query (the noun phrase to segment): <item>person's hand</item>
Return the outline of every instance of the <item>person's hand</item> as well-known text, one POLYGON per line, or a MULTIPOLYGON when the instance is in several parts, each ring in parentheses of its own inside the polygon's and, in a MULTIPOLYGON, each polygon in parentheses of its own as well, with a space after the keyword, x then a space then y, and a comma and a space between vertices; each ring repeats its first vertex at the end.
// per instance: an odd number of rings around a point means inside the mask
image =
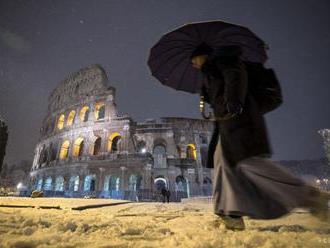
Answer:
POLYGON ((239 102, 228 102, 226 105, 226 109, 228 113, 226 116, 227 118, 231 118, 242 113, 243 112, 243 108, 241 103, 239 102))

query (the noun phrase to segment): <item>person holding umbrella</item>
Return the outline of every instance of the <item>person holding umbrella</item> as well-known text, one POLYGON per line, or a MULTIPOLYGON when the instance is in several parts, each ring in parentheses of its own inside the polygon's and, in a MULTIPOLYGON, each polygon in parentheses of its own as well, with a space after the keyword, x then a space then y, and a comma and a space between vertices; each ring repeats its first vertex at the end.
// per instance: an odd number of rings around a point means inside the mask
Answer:
POLYGON ((164 84, 176 89, 199 94, 212 107, 214 118, 214 129, 208 152, 208 167, 214 168, 213 193, 214 213, 222 219, 227 229, 236 230, 244 230, 245 226, 242 216, 248 216, 255 219, 271 219, 281 217, 297 207, 306 207, 310 209, 312 214, 324 221, 329 221, 329 213, 327 203, 330 197, 302 180, 294 176, 286 169, 274 163, 270 159, 272 153, 262 109, 249 89, 248 73, 246 63, 256 63, 263 64, 267 59, 264 42, 248 29, 244 27, 220 21, 212 21, 185 25, 163 36, 159 42, 152 48, 148 63, 154 76, 164 84))

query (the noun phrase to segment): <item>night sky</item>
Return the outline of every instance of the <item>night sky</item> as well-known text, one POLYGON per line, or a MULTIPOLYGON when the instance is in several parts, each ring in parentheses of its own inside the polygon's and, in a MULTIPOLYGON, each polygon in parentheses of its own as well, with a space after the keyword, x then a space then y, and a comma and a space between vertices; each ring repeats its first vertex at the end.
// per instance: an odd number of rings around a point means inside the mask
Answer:
POLYGON ((329 66, 330 50, 330 1, 326 0, 290 0, 273 1, 255 0, 250 1, 242 0, 181 0, 173 1, 151 0, 65 1, 52 1, 48 0, 32 1, 0 0, 0 114, 9 126, 9 141, 5 161, 10 164, 26 159, 32 160, 35 146, 38 141, 41 123, 46 114, 48 96, 61 80, 71 73, 91 64, 99 63, 105 68, 111 85, 117 89, 117 105, 120 113, 128 113, 134 120, 141 121, 147 118, 158 118, 164 116, 179 116, 200 118, 198 106, 198 96, 173 90, 162 85, 150 75, 147 63, 149 50, 159 39, 161 35, 185 23, 218 19, 247 26, 261 37, 269 46, 269 60, 266 65, 275 69, 282 85, 285 103, 277 110, 266 115, 267 124, 274 153, 273 160, 292 159, 313 159, 323 157, 322 140, 316 130, 330 127, 330 70, 329 66))

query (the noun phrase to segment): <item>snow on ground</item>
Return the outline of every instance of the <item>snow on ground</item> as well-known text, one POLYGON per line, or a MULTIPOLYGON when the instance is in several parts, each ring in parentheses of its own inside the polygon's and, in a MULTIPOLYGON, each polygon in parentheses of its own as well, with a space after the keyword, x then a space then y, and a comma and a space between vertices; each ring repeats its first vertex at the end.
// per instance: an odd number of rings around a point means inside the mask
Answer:
POLYGON ((95 199, 32 198, 0 198, 0 248, 12 247, 19 248, 40 247, 97 247, 108 248, 112 247, 121 248, 132 247, 136 248, 143 247, 191 247, 195 248, 227 247, 232 248, 239 247, 244 248, 261 247, 268 248, 273 247, 286 248, 305 247, 326 248, 330 247, 330 223, 323 223, 312 217, 306 212, 293 213, 275 220, 253 220, 245 217, 247 229, 243 231, 235 231, 226 230, 221 222, 212 212, 211 204, 191 203, 128 203, 122 202, 123 204, 90 209, 79 211, 71 209, 78 206, 106 204, 119 201, 95 199), (34 208, 2 207, 3 205, 35 206, 34 208), (39 206, 60 206, 60 209, 43 209, 39 206))

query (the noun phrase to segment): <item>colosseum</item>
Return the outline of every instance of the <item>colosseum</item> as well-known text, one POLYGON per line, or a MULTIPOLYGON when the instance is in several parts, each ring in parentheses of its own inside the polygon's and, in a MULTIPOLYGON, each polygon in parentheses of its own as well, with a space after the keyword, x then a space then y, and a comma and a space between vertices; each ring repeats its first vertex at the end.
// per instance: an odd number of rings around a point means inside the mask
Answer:
POLYGON ((99 65, 92 65, 74 73, 62 81, 50 95, 47 115, 42 124, 40 138, 35 150, 34 160, 31 171, 31 189, 43 190, 45 196, 84 197, 93 197, 150 201, 157 200, 160 191, 164 188, 171 191, 171 201, 178 201, 182 198, 204 195, 210 195, 212 190, 212 170, 206 168, 207 146, 212 134, 213 124, 208 120, 170 117, 164 117, 159 120, 149 119, 143 122, 136 122, 130 116, 117 113, 116 96, 116 89, 110 86, 104 69, 99 65))

